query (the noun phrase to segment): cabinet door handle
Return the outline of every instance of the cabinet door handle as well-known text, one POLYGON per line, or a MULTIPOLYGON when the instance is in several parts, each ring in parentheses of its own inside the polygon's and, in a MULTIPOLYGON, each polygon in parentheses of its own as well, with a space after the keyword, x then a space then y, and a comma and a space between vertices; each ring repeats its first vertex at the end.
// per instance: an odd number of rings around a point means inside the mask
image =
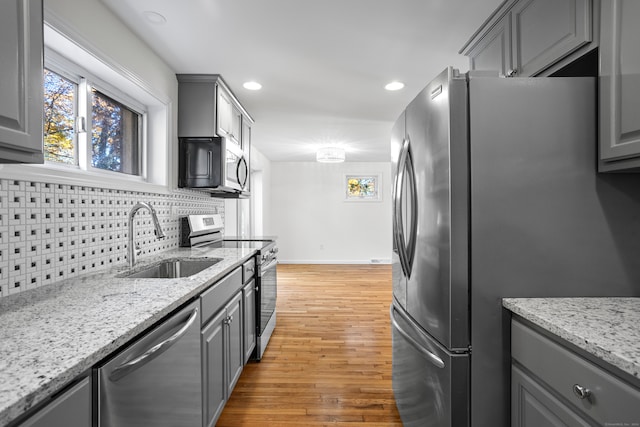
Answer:
POLYGON ((574 384, 573 389, 574 394, 580 399, 588 399, 591 395, 591 390, 578 384, 574 384))

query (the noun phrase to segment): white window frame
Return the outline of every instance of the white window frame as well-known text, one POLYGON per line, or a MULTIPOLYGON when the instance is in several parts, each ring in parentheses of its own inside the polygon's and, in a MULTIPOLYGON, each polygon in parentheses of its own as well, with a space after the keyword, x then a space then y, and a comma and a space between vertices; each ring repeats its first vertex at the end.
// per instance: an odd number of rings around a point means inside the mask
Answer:
POLYGON ((134 180, 138 182, 146 182, 146 144, 148 115, 145 105, 91 74, 80 66, 70 61, 51 49, 45 48, 45 68, 46 68, 77 84, 77 96, 76 103, 77 113, 75 127, 75 142, 77 146, 77 165, 72 165, 54 162, 46 162, 47 166, 62 167, 82 170, 105 175, 105 178, 122 178, 134 180), (92 167, 91 140, 90 142, 92 115, 92 88, 122 104, 139 115, 141 119, 139 133, 138 150, 139 162, 137 175, 128 174, 92 167), (84 125, 82 131, 78 125, 77 120, 84 120, 84 125))
MULTIPOLYGON (((142 139, 140 149, 140 168, 138 176, 91 167, 91 153, 88 145, 80 140, 87 137, 87 133, 77 133, 78 155, 79 166, 50 162, 40 165, 12 164, 0 165, 0 178, 97 187, 136 191, 144 191, 165 193, 170 192, 169 186, 172 181, 170 177, 169 153, 171 144, 171 131, 172 103, 170 97, 157 91, 148 84, 122 66, 103 56, 93 48, 86 48, 89 44, 80 40, 73 40, 45 20, 44 27, 45 53, 45 67, 75 82, 80 81, 78 96, 91 96, 85 84, 84 91, 81 77, 98 90, 136 111, 142 113, 142 139), (153 146, 147 142, 153 139, 153 146)), ((90 133, 91 123, 91 105, 90 98, 85 115, 86 130, 90 133)), ((56 25, 64 29, 64 24, 58 22, 53 18, 56 25)), ((74 38, 81 38, 75 33, 74 38)))
POLYGON ((348 202, 378 202, 382 201, 382 178, 381 174, 375 173, 371 174, 367 173, 362 173, 360 174, 354 173, 352 174, 345 174, 343 179, 344 191, 344 200, 348 202), (368 196, 353 196, 349 194, 349 190, 348 183, 351 178, 359 179, 366 178, 374 178, 376 185, 375 194, 368 196))

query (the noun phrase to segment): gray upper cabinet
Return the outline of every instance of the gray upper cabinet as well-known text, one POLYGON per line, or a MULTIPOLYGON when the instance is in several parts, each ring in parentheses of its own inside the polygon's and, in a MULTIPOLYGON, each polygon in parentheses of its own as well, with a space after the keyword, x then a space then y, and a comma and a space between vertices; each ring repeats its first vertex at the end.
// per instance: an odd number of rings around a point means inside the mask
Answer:
POLYGON ((216 132, 218 136, 226 136, 233 142, 240 145, 241 134, 242 114, 238 107, 234 104, 228 91, 221 85, 216 85, 217 97, 217 107, 216 118, 217 128, 216 132))
POLYGON ((637 45, 640 41, 640 0, 602 0, 601 5, 600 50, 600 159, 600 171, 640 171, 640 49, 637 45))
POLYGON ((241 145, 242 139, 242 126, 245 121, 252 125, 253 120, 228 87, 220 75, 178 74, 177 78, 179 82, 178 115, 178 137, 208 137, 217 136, 226 137, 236 144, 241 145))
POLYGON ((500 74, 506 76, 512 68, 511 30, 511 21, 508 19, 503 19, 498 22, 481 38, 477 42, 467 54, 470 58, 470 68, 474 70, 498 70, 500 74))
POLYGON ((43 104, 43 0, 7 0, 0 2, 0 73, 2 81, 0 85, 0 162, 44 163, 42 130, 43 104))
POLYGON ((522 0, 515 4, 511 11, 512 33, 513 70, 520 76, 534 76, 581 46, 591 41, 592 28, 591 11, 591 0, 522 0))
POLYGON ((591 0, 520 0, 505 2, 486 22, 484 26, 476 33, 460 52, 470 57, 470 68, 474 70, 496 70, 505 76, 533 76, 539 74, 582 46, 589 43, 592 38, 592 7, 591 0))

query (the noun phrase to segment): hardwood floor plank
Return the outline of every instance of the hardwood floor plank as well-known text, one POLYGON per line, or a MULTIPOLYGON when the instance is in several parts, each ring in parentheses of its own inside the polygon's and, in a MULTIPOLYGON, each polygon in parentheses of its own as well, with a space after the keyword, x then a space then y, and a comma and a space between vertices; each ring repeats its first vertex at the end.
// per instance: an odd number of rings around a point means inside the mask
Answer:
POLYGON ((319 426, 402 426, 396 407, 391 386, 391 332, 388 312, 392 297, 391 280, 391 269, 389 265, 282 265, 278 266, 277 326, 261 362, 250 362, 245 368, 217 424, 221 427, 256 426, 264 427, 319 426))

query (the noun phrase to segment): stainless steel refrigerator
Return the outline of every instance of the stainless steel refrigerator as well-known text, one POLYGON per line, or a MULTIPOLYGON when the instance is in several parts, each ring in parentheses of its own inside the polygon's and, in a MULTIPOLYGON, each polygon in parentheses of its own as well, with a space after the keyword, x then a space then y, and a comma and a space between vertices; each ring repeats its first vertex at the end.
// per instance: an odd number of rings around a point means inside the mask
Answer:
POLYGON ((598 175, 596 171, 596 82, 594 78, 501 78, 487 74, 461 74, 449 67, 432 81, 408 106, 392 129, 391 154, 394 174, 393 191, 394 224, 392 329, 393 349, 393 390, 404 426, 509 426, 509 316, 501 306, 502 297, 640 295, 640 178, 638 174, 598 175))

